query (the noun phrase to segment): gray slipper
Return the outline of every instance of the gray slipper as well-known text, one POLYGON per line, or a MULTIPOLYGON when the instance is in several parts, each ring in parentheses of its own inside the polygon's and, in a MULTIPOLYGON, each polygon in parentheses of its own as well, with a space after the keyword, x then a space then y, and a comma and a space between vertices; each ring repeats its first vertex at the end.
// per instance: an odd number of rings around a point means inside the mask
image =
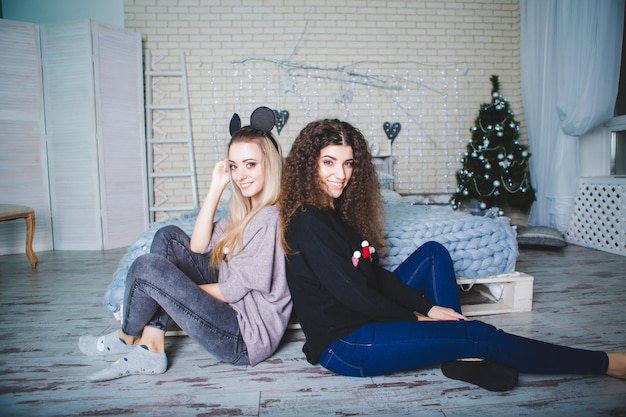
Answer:
POLYGON ((130 353, 113 363, 111 366, 89 376, 88 380, 94 382, 99 382, 111 380, 135 374, 145 374, 152 375, 161 374, 165 372, 167 368, 167 358, 165 353, 157 353, 149 351, 144 345, 135 347, 130 353))
POLYGON ((93 336, 87 335, 79 337, 78 346, 82 353, 88 356, 119 354, 124 354, 132 351, 135 346, 133 345, 128 345, 119 338, 117 330, 104 336, 93 336))

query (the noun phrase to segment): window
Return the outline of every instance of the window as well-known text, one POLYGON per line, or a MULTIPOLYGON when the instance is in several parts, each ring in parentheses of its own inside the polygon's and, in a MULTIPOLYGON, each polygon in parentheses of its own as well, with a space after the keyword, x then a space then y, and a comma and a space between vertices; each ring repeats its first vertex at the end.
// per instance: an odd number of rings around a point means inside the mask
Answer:
POLYGON ((626 176, 626 13, 625 15, 624 30, 622 36, 622 49, 618 93, 615 105, 614 118, 609 121, 606 124, 610 131, 611 149, 610 155, 611 159, 610 164, 610 172, 612 176, 626 176))
POLYGON ((606 125, 608 127, 610 134, 610 174, 613 176, 626 176, 626 114, 612 118, 606 125))

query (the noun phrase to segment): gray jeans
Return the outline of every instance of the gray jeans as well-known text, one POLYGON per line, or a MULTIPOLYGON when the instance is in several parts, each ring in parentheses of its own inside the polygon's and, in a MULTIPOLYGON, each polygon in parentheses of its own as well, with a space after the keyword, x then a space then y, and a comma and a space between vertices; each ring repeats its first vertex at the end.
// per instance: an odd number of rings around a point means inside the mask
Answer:
POLYGON ((138 257, 131 266, 127 276, 123 309, 122 331, 129 335, 140 336, 144 327, 149 326, 165 331, 170 317, 191 337, 210 353, 223 361, 239 365, 249 364, 246 346, 242 338, 235 311, 228 305, 216 299, 201 289, 200 284, 215 283, 218 279, 218 271, 210 267, 208 257, 191 251, 189 247, 190 238, 184 231, 176 226, 165 226, 155 234, 150 253, 138 257))

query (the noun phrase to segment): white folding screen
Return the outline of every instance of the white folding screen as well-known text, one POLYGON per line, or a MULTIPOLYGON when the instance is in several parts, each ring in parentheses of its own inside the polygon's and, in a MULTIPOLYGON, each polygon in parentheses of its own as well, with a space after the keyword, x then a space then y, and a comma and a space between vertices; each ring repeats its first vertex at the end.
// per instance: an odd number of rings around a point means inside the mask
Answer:
MULTIPOLYGON (((148 225, 147 189, 144 140, 143 81, 141 38, 139 34, 88 20, 56 24, 35 25, 0 20, 0 38, 6 34, 6 45, 12 45, 20 59, 33 61, 28 71, 17 67, 18 60, 6 55, 11 52, 0 44, 0 125, 2 149, 0 153, 0 202, 31 205, 37 212, 37 229, 34 245, 36 250, 95 250, 129 246, 148 225), (39 142, 34 146, 33 140, 18 147, 8 138, 17 137, 23 142, 25 128, 15 123, 31 118, 39 123, 39 142), (29 50, 20 46, 13 25, 29 27, 34 46, 29 50), (25 166, 23 161, 40 162, 38 171, 26 166, 23 170, 31 176, 26 178, 14 169, 5 173, 12 165, 25 166), (27 101, 25 95, 33 95, 38 104, 25 105, 21 115, 13 102, 27 101), (27 187, 46 201, 38 204, 23 196, 27 187), (31 93, 20 84, 23 77, 30 83, 39 83, 39 91, 31 93), (38 237, 46 228, 47 217, 47 238, 38 237), (6 131, 12 129, 12 135, 5 135, 6 131), (38 188, 30 184, 38 181, 38 188)), ((21 247, 10 247, 3 242, 16 233, 7 233, 0 222, 0 253, 16 253, 24 250, 22 237, 21 247)))
POLYGON ((69 23, 41 25, 41 38, 44 96, 45 103, 54 245, 55 249, 106 249, 128 245, 147 227, 147 200, 144 140, 142 52, 140 34, 115 28, 92 21, 78 21, 69 23))
MULTIPOLYGON (((42 88, 39 29, 36 24, 0 19, 0 203, 26 205, 32 207, 36 214, 36 231, 33 244, 35 251, 43 251, 52 249, 52 237, 46 153, 44 114, 42 99, 42 88)), ((26 226, 24 220, 0 222, 0 254, 15 253, 23 253, 25 249, 26 226)))

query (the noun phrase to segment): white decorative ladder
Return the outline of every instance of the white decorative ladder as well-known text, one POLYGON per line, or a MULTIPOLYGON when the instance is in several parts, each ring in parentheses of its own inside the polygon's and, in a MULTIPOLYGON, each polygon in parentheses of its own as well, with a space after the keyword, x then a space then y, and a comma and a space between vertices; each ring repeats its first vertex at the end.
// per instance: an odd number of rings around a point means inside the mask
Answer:
MULTIPOLYGON (((193 146, 186 66, 184 51, 180 53, 180 71, 170 71, 160 70, 157 66, 162 57, 157 58, 153 61, 150 51, 146 50, 145 62, 146 106, 146 150, 148 171, 150 222, 155 221, 156 214, 160 212, 167 216, 167 212, 189 211, 198 207, 198 194, 196 180, 194 151, 193 146), (184 204, 167 205, 168 198, 166 194, 162 192, 159 186, 169 179, 179 179, 188 180, 192 196, 192 205, 184 204), (188 165, 187 169, 181 171, 179 167, 168 170, 160 169, 159 164, 168 158, 168 153, 159 148, 172 145, 184 147, 187 155, 188 165), (166 95, 159 87, 159 82, 165 77, 178 78, 180 82, 182 102, 159 104, 166 95), (184 132, 178 137, 168 137, 168 133, 159 126, 160 122, 166 119, 168 112, 180 112, 184 112, 184 132), (160 159, 155 162, 155 154, 160 155, 160 159), (156 91, 157 97, 153 97, 156 91), (155 137, 156 133, 161 137, 155 137), (157 196, 162 198, 158 201, 157 196)), ((175 101, 180 101, 180 97, 175 101)))

